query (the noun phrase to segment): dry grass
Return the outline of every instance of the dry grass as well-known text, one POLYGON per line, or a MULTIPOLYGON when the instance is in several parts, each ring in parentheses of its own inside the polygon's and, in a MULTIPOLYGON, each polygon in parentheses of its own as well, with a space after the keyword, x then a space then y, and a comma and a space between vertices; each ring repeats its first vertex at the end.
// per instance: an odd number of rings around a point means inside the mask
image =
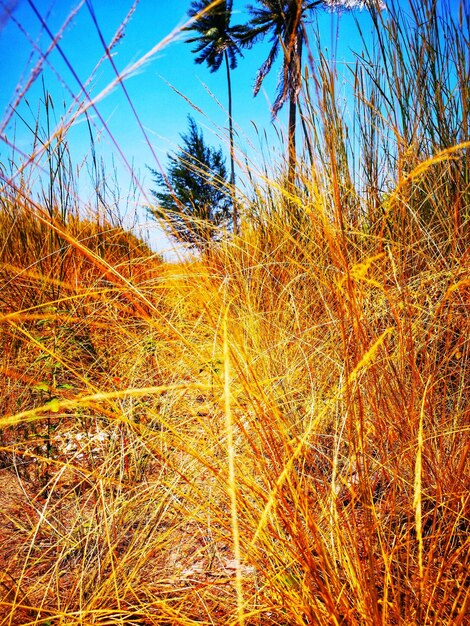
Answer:
MULTIPOLYGON (((255 186, 244 202, 241 234, 214 245, 203 259, 164 265, 140 241, 103 220, 83 220, 71 208, 65 215, 34 204, 28 192, 4 181, 1 212, 1 323, 2 327, 0 477, 0 622, 1 626, 119 624, 371 625, 468 624, 469 598, 469 275, 468 232, 469 206, 468 129, 457 120, 469 118, 463 80, 451 96, 462 98, 451 121, 437 110, 402 152, 406 131, 386 110, 393 97, 410 113, 392 86, 398 86, 399 71, 384 91, 365 64, 356 69, 356 100, 362 140, 361 169, 350 171, 344 120, 334 109, 334 76, 325 62, 313 69, 319 100, 307 100, 308 122, 319 124, 308 141, 312 163, 301 166, 295 195, 288 193, 280 177, 255 186)), ((398 29, 379 23, 390 53, 404 29, 397 16, 398 29)), ((448 23, 447 48, 458 50, 463 36, 448 23)), ((468 61, 457 54, 456 77, 468 70, 468 61)))

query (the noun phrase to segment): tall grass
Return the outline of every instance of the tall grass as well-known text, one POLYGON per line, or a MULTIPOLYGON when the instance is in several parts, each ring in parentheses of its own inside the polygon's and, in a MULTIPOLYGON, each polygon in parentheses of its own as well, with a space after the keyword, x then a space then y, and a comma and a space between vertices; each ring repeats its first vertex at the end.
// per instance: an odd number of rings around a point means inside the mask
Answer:
MULTIPOLYGON (((299 167, 295 194, 281 175, 268 180, 249 172, 240 235, 215 243, 206 256, 172 265, 161 263, 125 231, 70 211, 67 216, 56 215, 57 197, 39 206, 25 187, 2 185, 2 383, 0 624, 242 624, 251 625, 360 624, 466 624, 469 610, 469 256, 468 15, 464 2, 456 23, 447 12, 438 17, 436 3, 411 1, 407 11, 375 12, 377 46, 368 58, 360 58, 351 76, 355 107, 350 127, 342 113, 335 70, 310 40, 311 63, 303 108, 306 157, 299 167)), ((73 181, 64 177, 58 191, 67 193, 73 181)))

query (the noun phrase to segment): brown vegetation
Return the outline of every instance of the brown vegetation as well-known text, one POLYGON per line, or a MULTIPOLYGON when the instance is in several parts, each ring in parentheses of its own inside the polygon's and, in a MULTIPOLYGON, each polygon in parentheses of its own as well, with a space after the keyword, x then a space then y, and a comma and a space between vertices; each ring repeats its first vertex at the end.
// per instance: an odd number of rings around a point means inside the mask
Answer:
MULTIPOLYGON (((361 188, 349 168, 343 118, 334 110, 333 74, 324 60, 316 75, 320 102, 306 104, 323 115, 323 125, 308 137, 313 163, 300 162, 295 192, 279 178, 252 187, 252 197, 244 201, 239 235, 214 243, 205 257, 166 265, 132 235, 103 221, 48 213, 13 186, 3 185, 0 213, 2 359, 0 363, 0 624, 4 626, 226 624, 264 625, 347 624, 355 625, 464 624, 468 622, 470 537, 469 408, 469 270, 468 233, 470 198, 468 129, 450 136, 449 118, 432 117, 433 125, 418 129, 402 150, 408 129, 394 124, 396 144, 386 132, 370 143, 372 128, 380 130, 391 94, 381 92, 363 67, 358 67, 356 103, 364 143, 361 188), (387 192, 381 192, 383 171, 387 171, 387 192)), ((454 115, 468 120, 468 100, 462 99, 454 115)), ((459 42, 459 32, 449 30, 448 43, 459 42)), ((392 40, 399 30, 381 31, 392 40)), ((469 69, 457 64, 457 75, 469 69)))

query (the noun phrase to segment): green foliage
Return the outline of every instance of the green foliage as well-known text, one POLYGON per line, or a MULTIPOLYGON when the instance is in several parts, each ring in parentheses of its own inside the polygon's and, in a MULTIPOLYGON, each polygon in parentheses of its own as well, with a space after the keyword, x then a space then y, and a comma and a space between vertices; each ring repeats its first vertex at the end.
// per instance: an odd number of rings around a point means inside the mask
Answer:
POLYGON ((276 97, 271 112, 275 117, 285 103, 289 101, 288 143, 289 183, 293 183, 295 177, 296 147, 297 106, 302 84, 302 52, 307 39, 306 23, 312 10, 320 8, 340 9, 353 8, 355 3, 326 0, 259 0, 257 5, 248 6, 252 18, 243 29, 240 39, 241 46, 249 47, 269 36, 269 40, 272 44, 268 56, 262 64, 256 77, 254 88, 254 96, 259 93, 264 80, 271 70, 281 50, 283 54, 282 68, 279 75, 276 97))
POLYGON ((238 233, 238 217, 237 204, 234 197, 235 175, 234 143, 232 103, 231 71, 237 67, 237 57, 242 55, 239 42, 245 31, 244 26, 231 26, 232 6, 232 0, 225 1, 215 4, 210 0, 193 0, 188 13, 195 20, 187 30, 195 33, 195 37, 190 37, 186 43, 197 43, 193 52, 197 54, 196 63, 200 64, 205 62, 212 73, 219 70, 224 60, 225 62, 227 83, 230 153, 230 183, 232 187, 232 220, 234 234, 238 233))
POLYGON ((243 45, 250 47, 269 35, 272 46, 266 59, 261 66, 257 75, 254 88, 254 96, 258 94, 264 79, 269 73, 281 50, 284 52, 283 66, 279 78, 277 95, 273 107, 273 115, 277 113, 288 98, 297 100, 300 91, 301 81, 301 56, 305 33, 304 26, 308 11, 321 2, 299 2, 272 0, 260 0, 259 6, 250 6, 251 20, 246 26, 241 40, 243 45))
POLYGON ((151 191, 159 204, 149 210, 156 217, 162 219, 169 234, 175 239, 201 251, 205 250, 210 241, 216 240, 220 235, 222 228, 228 225, 231 203, 230 192, 227 185, 227 173, 221 149, 206 146, 202 132, 198 128, 193 118, 188 117, 189 129, 187 134, 182 134, 183 145, 177 154, 168 156, 169 162, 167 175, 151 170, 159 190, 151 191))
POLYGON ((195 18, 194 22, 187 30, 195 32, 195 36, 188 39, 186 43, 196 43, 193 53, 198 54, 195 60, 198 64, 206 63, 211 72, 219 70, 224 60, 224 55, 227 53, 230 69, 235 69, 237 65, 237 56, 241 54, 239 39, 244 31, 241 26, 231 26, 232 0, 221 2, 211 7, 214 3, 210 0, 193 0, 188 12, 189 16, 195 18))

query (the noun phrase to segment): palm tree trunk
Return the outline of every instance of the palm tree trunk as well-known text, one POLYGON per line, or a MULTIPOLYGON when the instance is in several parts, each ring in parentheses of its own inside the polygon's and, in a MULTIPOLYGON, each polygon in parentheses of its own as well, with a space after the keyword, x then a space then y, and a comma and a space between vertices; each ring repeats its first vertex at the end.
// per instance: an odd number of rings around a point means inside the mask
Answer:
POLYGON ((238 233, 238 214, 235 195, 235 177, 234 154, 233 122, 232 113, 232 98, 231 79, 229 61, 227 52, 225 49, 224 54, 227 76, 228 98, 229 130, 230 152, 230 161, 231 167, 230 178, 230 182, 232 198, 232 211, 233 231, 236 236, 238 233))
POLYGON ((292 57, 290 63, 292 63, 290 75, 291 74, 292 83, 290 86, 289 111, 288 134, 288 184, 290 193, 292 193, 295 181, 296 169, 296 130, 297 102, 302 76, 302 64, 301 60, 303 43, 303 34, 300 28, 297 33, 296 42, 294 49, 291 53, 292 57))
POLYGON ((288 182, 289 190, 291 193, 295 181, 296 159, 296 122, 297 104, 295 98, 290 98, 289 103, 288 141, 288 182))

